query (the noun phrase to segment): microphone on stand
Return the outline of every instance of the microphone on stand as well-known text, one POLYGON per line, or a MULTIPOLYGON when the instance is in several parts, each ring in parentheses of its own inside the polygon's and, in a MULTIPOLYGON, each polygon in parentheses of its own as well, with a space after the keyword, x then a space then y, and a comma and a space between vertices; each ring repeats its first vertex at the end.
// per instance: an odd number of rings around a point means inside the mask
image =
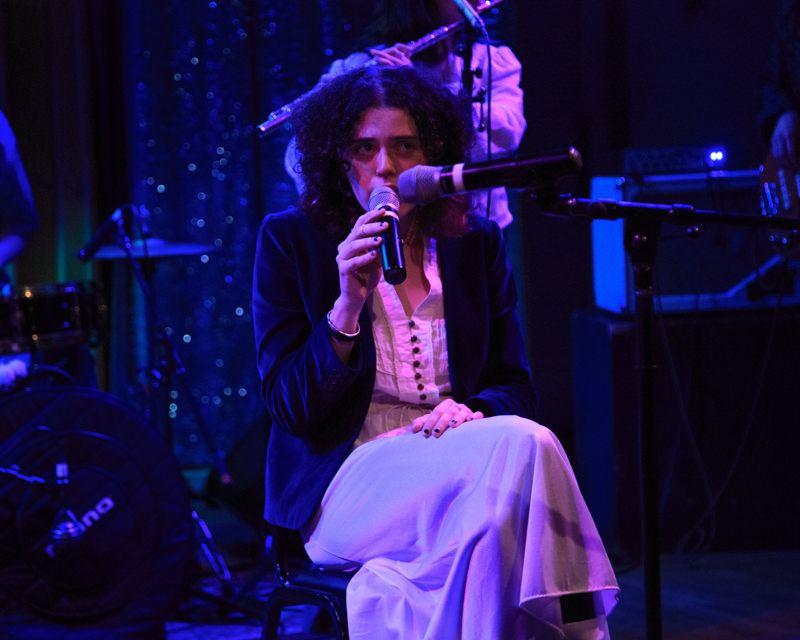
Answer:
POLYGON ((115 229, 121 228, 124 218, 122 209, 118 208, 113 212, 109 218, 104 221, 91 237, 87 243, 78 251, 77 256, 80 261, 85 263, 93 257, 100 247, 108 238, 115 229))
POLYGON ((446 166, 434 166, 418 165, 401 173, 398 178, 398 189, 400 197, 403 202, 414 204, 426 204, 444 196, 497 187, 520 188, 552 187, 558 178, 577 172, 582 165, 580 153, 571 146, 566 153, 551 153, 512 157, 471 163, 462 163, 446 166))
POLYGON ((387 186, 379 186, 371 192, 368 202, 368 210, 384 210, 384 215, 377 220, 387 222, 389 226, 381 235, 383 241, 381 245, 381 258, 385 281, 393 285, 401 284, 406 278, 406 273, 402 242, 399 232, 399 209, 400 203, 397 193, 391 188, 387 186))

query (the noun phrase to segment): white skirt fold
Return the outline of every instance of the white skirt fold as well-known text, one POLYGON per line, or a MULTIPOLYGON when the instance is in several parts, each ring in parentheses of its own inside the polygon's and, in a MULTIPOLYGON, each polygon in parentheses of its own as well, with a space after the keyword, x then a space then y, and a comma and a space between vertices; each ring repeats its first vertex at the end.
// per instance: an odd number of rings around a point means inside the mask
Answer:
POLYGON ((329 486, 307 538, 306 549, 312 560, 325 567, 359 567, 346 592, 350 638, 368 640, 491 640, 503 640, 558 637, 562 628, 559 595, 594 591, 598 614, 608 615, 615 604, 618 588, 612 568, 561 444, 548 428, 517 416, 498 416, 471 422, 445 432, 439 440, 402 430, 362 445, 350 454, 329 486))

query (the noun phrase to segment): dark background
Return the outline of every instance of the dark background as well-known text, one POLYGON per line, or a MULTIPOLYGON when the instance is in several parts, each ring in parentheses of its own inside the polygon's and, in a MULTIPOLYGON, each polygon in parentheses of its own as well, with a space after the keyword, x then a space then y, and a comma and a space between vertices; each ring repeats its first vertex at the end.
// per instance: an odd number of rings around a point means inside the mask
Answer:
MULTIPOLYGON (((17 284, 97 280, 107 287, 113 331, 97 350, 100 387, 153 414, 164 430, 169 411, 174 451, 184 467, 209 465, 214 450, 227 453, 262 416, 250 315, 250 286, 255 233, 262 215, 293 203, 294 187, 283 171, 284 132, 259 140, 253 128, 271 112, 310 89, 332 60, 354 51, 365 21, 363 3, 334 1, 194 0, 0 0, 0 105, 14 126, 40 211, 42 227, 16 266, 17 284), (142 300, 123 261, 96 261, 84 266, 73 256, 99 224, 124 203, 146 206, 154 235, 165 240, 208 244, 217 251, 159 261, 152 279, 158 311, 188 372, 151 405, 147 372, 153 361, 142 300)), ((623 150, 725 145, 731 170, 755 170, 765 154, 756 119, 759 78, 773 28, 774 1, 688 0, 654 4, 620 0, 545 2, 504 0, 487 19, 491 36, 510 45, 522 62, 528 127, 520 153, 577 147, 585 160, 583 172, 569 187, 588 198, 593 176, 624 174, 623 150)), ((515 223, 506 231, 515 267, 531 362, 542 397, 540 421, 557 431, 572 456, 577 436, 591 443, 594 397, 574 397, 572 315, 593 307, 591 231, 587 222, 541 215, 527 195, 514 198, 515 223)), ((612 385, 627 409, 604 419, 626 421, 638 402, 633 386, 621 388, 601 355, 601 361, 578 359, 583 377, 612 385)), ((754 387, 731 389, 722 379, 708 405, 726 404, 726 394, 756 393, 754 387)), ((613 451, 591 467, 607 465, 611 474, 630 467, 629 457, 619 463, 613 451)), ((718 348, 734 353, 739 334, 718 348)), ((773 347, 784 359, 792 347, 783 342, 773 347)), ((692 366, 689 375, 703 378, 710 371, 692 366)), ((705 407, 702 415, 714 423, 714 412, 705 407)), ((740 378, 732 365, 723 375, 740 378)), ((704 453, 712 458, 718 453, 712 445, 704 453)), ((723 334, 729 313, 719 320, 723 334)))

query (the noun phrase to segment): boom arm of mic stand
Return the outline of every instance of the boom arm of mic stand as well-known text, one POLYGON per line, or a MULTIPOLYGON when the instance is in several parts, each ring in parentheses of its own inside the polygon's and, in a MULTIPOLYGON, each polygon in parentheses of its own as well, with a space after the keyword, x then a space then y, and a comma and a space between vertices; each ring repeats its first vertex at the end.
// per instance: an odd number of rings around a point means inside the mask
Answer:
POLYGON ((618 201, 607 199, 581 199, 568 194, 554 195, 546 190, 530 192, 532 196, 539 202, 539 206, 544 214, 572 217, 582 219, 600 219, 613 220, 623 218, 648 218, 662 223, 681 224, 691 224, 714 223, 753 227, 765 229, 800 230, 800 219, 781 217, 770 217, 745 213, 695 209, 691 204, 664 204, 618 201))

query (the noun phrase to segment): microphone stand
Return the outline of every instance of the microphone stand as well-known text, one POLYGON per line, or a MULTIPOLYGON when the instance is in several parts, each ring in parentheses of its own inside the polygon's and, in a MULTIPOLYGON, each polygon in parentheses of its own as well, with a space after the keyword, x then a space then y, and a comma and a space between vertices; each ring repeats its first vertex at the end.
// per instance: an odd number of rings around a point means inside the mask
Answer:
POLYGON ((653 273, 660 229, 662 222, 694 225, 703 222, 711 222, 769 229, 800 230, 800 220, 696 209, 689 205, 677 204, 668 205, 607 200, 595 200, 575 198, 570 195, 556 195, 552 186, 539 192, 531 191, 531 195, 539 200, 542 211, 547 214, 588 219, 624 219, 623 243, 632 263, 635 299, 634 314, 635 366, 638 373, 639 402, 638 415, 641 527, 645 598, 646 640, 662 640, 662 616, 659 531, 655 384, 655 319, 653 285, 653 273))
MULTIPOLYGON (((468 103, 479 102, 484 102, 486 93, 483 89, 479 91, 478 96, 473 96, 474 77, 481 77, 481 70, 472 71, 472 62, 474 45, 476 41, 476 33, 484 38, 488 47, 490 43, 487 31, 483 22, 478 17, 478 24, 474 25, 465 17, 463 26, 464 34, 463 43, 458 49, 457 53, 463 60, 463 67, 461 75, 461 92, 468 103)), ((489 151, 491 157, 491 148, 489 151)))
POLYGON ((463 59, 462 79, 462 93, 467 101, 471 103, 472 99, 473 83, 473 72, 471 69, 473 50, 475 39, 473 27, 465 20, 464 29, 464 39, 460 55, 463 59))
MULTIPOLYGON (((166 325, 157 313, 155 299, 151 282, 153 270, 152 264, 147 265, 147 276, 131 251, 132 243, 123 227, 116 231, 117 242, 125 254, 127 263, 137 282, 143 297, 148 318, 148 336, 154 336, 164 356, 157 356, 157 365, 149 372, 153 388, 163 387, 167 389, 171 388, 176 378, 183 387, 184 394, 188 400, 193 414, 202 432, 221 475, 224 476, 228 473, 222 468, 222 456, 215 444, 205 421, 193 396, 185 386, 185 377, 186 369, 181 360, 175 345, 166 329, 166 325)), ((173 448, 173 429, 169 409, 166 410, 167 421, 163 432, 171 451, 173 448)), ((150 415, 151 421, 155 422, 155 416, 150 415)), ((150 409, 151 414, 157 413, 150 409)))
MULTIPOLYGON (((131 241, 122 225, 116 232, 117 243, 123 250, 128 264, 138 284, 144 300, 148 319, 148 343, 150 336, 154 336, 162 354, 157 357, 157 364, 148 372, 152 388, 156 390, 162 388, 168 390, 173 386, 175 378, 179 381, 197 422, 206 440, 222 482, 226 483, 230 482, 230 475, 225 467, 223 455, 216 447, 196 401, 187 387, 185 377, 186 370, 163 321, 158 315, 150 279, 153 269, 152 264, 147 264, 147 276, 131 252, 131 241)), ((222 584, 223 595, 222 599, 228 607, 232 606, 235 594, 230 572, 224 559, 215 544, 209 528, 194 508, 190 514, 199 530, 201 540, 199 544, 212 570, 222 584)), ((164 401, 167 422, 164 428, 164 435, 171 452, 174 444, 172 418, 169 409, 169 401, 167 397, 164 401)), ((158 404, 158 395, 151 402, 149 421, 155 424, 158 411, 152 408, 158 404)), ((245 604, 236 604, 236 608, 251 615, 257 612, 245 604)), ((196 596, 205 597, 205 593, 200 589, 196 596)), ((148 354, 152 358, 152 349, 148 346, 148 354)))

